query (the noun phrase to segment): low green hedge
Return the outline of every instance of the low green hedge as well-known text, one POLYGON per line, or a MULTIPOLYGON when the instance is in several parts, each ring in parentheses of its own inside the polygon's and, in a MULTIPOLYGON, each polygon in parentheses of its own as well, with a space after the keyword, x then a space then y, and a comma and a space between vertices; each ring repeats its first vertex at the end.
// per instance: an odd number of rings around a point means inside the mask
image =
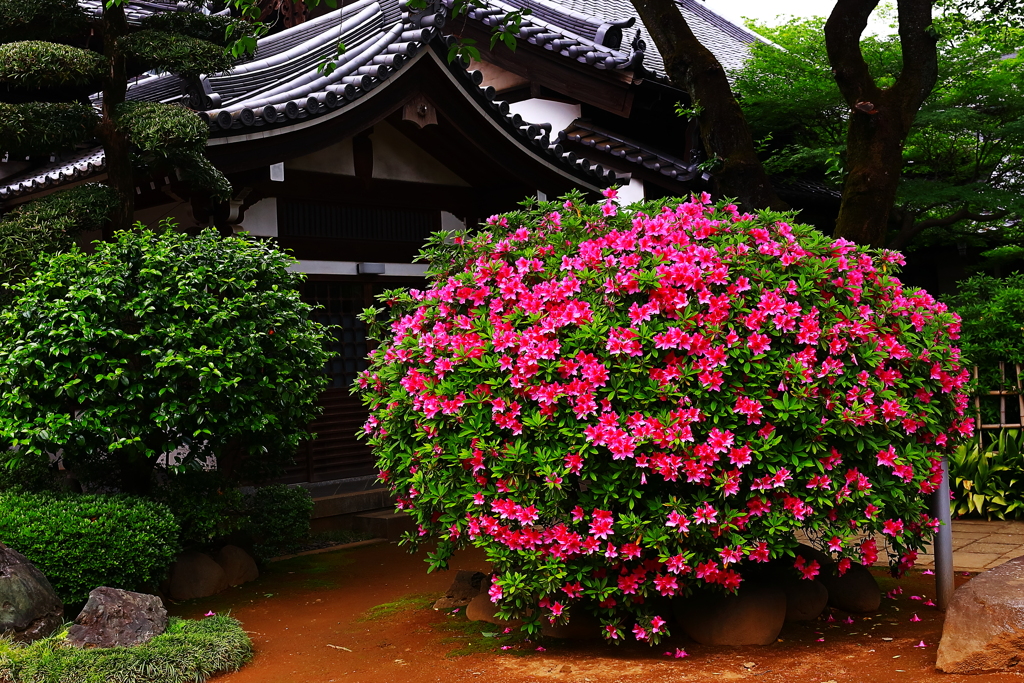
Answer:
POLYGON ((204 681, 218 673, 236 671, 252 658, 253 650, 251 641, 238 621, 228 616, 214 616, 198 621, 170 618, 166 632, 141 645, 130 647, 80 649, 66 644, 66 631, 26 646, 13 645, 10 641, 0 640, 0 681, 15 683, 107 683, 114 680, 120 683, 178 683, 204 681))
POLYGON ((176 555, 180 530, 177 521, 166 506, 147 500, 121 495, 76 495, 20 494, 0 492, 0 541, 23 554, 46 575, 63 601, 72 604, 84 602, 92 589, 104 585, 134 591, 160 581, 176 555))

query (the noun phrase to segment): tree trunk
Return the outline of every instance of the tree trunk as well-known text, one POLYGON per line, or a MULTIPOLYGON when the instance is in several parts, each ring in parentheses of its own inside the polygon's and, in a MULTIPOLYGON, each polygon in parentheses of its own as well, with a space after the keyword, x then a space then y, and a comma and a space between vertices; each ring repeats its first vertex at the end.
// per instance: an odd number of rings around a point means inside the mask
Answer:
POLYGON ((936 82, 938 72, 936 44, 931 17, 932 0, 898 0, 899 32, 903 56, 903 69, 893 85, 884 89, 878 87, 860 51, 860 38, 879 0, 839 0, 825 25, 826 48, 835 79, 850 108, 847 136, 847 176, 844 184, 841 205, 834 235, 865 245, 882 246, 885 242, 889 214, 895 202, 902 166, 902 149, 918 110, 936 82))
POLYGON ((632 0, 633 5, 653 38, 664 61, 668 77, 674 84, 687 92, 699 110, 698 121, 704 146, 710 159, 721 159, 721 165, 712 174, 716 195, 736 198, 745 210, 765 209, 786 210, 788 206, 778 198, 756 154, 752 136, 741 109, 733 94, 725 71, 717 59, 694 35, 674 0, 632 0))
POLYGON ((134 221, 134 181, 130 149, 126 135, 118 126, 116 120, 116 108, 125 101, 127 82, 125 58, 118 44, 119 39, 128 34, 128 26, 123 7, 119 4, 106 3, 103 12, 103 39, 104 53, 108 63, 108 70, 103 79, 103 98, 101 118, 97 133, 103 144, 108 178, 107 183, 118 195, 119 200, 111 214, 111 220, 104 232, 104 239, 110 239, 115 231, 130 229, 134 221))

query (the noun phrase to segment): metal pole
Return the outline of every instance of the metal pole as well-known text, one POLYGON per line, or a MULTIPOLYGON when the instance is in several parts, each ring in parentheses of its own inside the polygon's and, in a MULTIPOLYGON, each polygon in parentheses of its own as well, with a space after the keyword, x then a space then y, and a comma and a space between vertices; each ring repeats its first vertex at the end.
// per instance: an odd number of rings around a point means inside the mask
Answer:
POLYGON ((947 458, 942 457, 942 480, 939 488, 932 496, 931 505, 933 514, 940 522, 940 526, 935 536, 934 543, 935 577, 937 602, 938 610, 945 612, 952 598, 954 591, 953 557, 951 528, 949 471, 947 458))

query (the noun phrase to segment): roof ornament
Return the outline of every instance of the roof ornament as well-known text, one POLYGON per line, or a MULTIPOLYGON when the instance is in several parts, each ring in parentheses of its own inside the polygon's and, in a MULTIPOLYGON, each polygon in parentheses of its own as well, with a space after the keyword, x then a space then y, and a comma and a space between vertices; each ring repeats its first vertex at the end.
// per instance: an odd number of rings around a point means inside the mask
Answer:
POLYGON ((644 70, 644 59, 647 46, 646 42, 642 37, 641 31, 638 29, 631 43, 631 52, 628 60, 618 68, 628 70, 644 70))

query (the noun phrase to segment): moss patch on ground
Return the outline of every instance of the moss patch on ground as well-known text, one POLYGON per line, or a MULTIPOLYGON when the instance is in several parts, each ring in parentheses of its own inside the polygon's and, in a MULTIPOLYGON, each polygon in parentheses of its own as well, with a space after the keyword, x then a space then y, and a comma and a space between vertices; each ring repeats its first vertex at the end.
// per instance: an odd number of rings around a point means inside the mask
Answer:
POLYGON ((0 681, 15 683, 107 683, 114 680, 120 683, 183 683, 202 682, 217 674, 237 670, 252 659, 253 653, 251 640, 238 621, 228 616, 213 616, 198 621, 170 618, 166 632, 141 645, 130 647, 79 649, 68 644, 66 627, 52 636, 27 645, 14 644, 10 639, 0 639, 0 681))
POLYGON ((420 593, 403 596, 393 601, 375 606, 360 616, 359 621, 377 621, 390 618, 402 612, 414 610, 427 609, 441 596, 435 593, 420 593))

